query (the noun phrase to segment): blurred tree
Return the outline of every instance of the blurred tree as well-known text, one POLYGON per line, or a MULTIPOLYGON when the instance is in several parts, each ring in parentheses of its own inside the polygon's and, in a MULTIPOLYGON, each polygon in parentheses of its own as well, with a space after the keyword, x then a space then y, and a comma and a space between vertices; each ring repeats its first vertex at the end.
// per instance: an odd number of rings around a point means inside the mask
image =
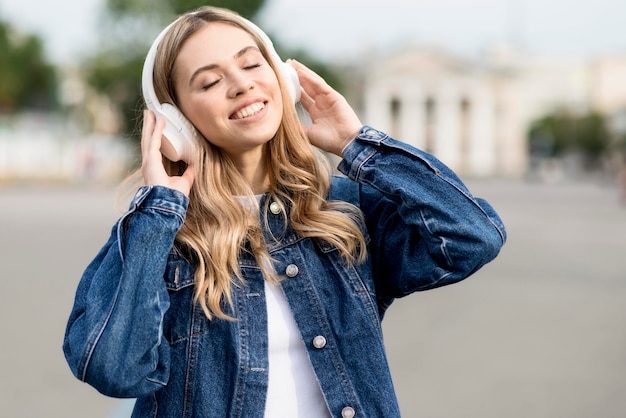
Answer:
MULTIPOLYGON (((103 26, 103 47, 98 53, 86 60, 85 67, 88 83, 97 91, 107 96, 118 108, 122 115, 123 124, 120 130, 138 139, 140 133, 139 120, 140 110, 143 106, 141 91, 141 71, 146 52, 156 33, 168 22, 173 20, 175 16, 207 4, 206 0, 107 0, 103 26)), ((266 0, 214 0, 207 3, 215 6, 226 7, 239 13, 252 21, 264 4, 266 0)), ((326 78, 328 82, 336 88, 340 88, 338 79, 329 68, 322 63, 313 59, 302 51, 288 53, 276 43, 277 50, 287 57, 292 57, 300 60, 326 78)))
POLYGON ((219 7, 224 7, 236 11, 247 18, 251 18, 258 12, 265 2, 264 0, 214 0, 209 2, 201 0, 161 0, 156 2, 148 0, 107 0, 107 6, 110 11, 119 15, 127 15, 131 14, 138 15, 145 15, 146 11, 156 11, 157 13, 165 11, 178 15, 208 4, 219 7))
POLYGON ((561 157, 570 153, 578 153, 582 155, 588 168, 592 167, 598 164, 603 156, 609 152, 611 147, 611 134, 607 126, 604 116, 595 112, 579 115, 566 112, 556 112, 547 115, 534 122, 529 130, 530 151, 538 157, 561 157))
POLYGON ((8 23, 0 21, 0 79, 0 113, 10 113, 26 109, 51 109, 57 105, 57 76, 55 67, 46 61, 42 41, 38 36, 19 33, 12 28, 8 23))

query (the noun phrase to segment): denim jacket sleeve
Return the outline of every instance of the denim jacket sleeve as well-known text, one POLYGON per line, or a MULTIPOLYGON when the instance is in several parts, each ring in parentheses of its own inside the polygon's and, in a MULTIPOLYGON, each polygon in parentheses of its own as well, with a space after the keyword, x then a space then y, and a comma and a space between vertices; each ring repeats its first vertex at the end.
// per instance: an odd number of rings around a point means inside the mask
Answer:
POLYGON ((454 172, 434 157, 407 144, 394 139, 366 125, 344 150, 344 157, 338 167, 341 172, 360 185, 360 208, 364 214, 370 238, 370 253, 379 302, 383 310, 395 298, 404 296, 416 291, 430 289, 459 281, 470 275, 497 255, 506 239, 505 228, 497 213, 486 201, 474 197, 454 172))
POLYGON ((119 397, 134 397, 153 392, 166 384, 169 376, 169 345, 163 340, 162 323, 164 315, 169 306, 169 298, 163 278, 168 255, 173 245, 175 235, 183 223, 188 201, 184 194, 159 186, 146 186, 139 189, 128 210, 113 227, 109 240, 85 270, 77 289, 74 305, 68 321, 63 347, 64 353, 72 371, 80 380, 85 381, 104 394, 119 397))

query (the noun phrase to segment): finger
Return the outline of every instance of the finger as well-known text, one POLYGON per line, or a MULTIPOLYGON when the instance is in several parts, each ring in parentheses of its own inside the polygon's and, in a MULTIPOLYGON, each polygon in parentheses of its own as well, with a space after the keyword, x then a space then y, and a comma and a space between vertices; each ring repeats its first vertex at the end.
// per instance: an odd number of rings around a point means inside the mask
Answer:
POLYGON ((160 149, 165 122, 163 119, 157 119, 153 112, 149 111, 144 111, 144 123, 142 133, 141 145, 142 155, 146 156, 150 154, 156 154, 156 152, 160 152, 160 149))
POLYGON ((294 60, 289 60, 290 66, 291 64, 296 71, 301 85, 303 89, 308 91, 309 95, 313 98, 320 94, 327 94, 333 92, 333 90, 322 77, 304 65, 294 60))
POLYGON ((315 105, 315 100, 313 100, 309 94, 303 89, 301 89, 301 95, 300 102, 303 106, 307 112, 311 113, 314 111, 315 105))
POLYGON ((194 167, 190 164, 186 168, 181 177, 187 181, 188 182, 190 189, 195 179, 195 171, 194 167))
POLYGON ((305 65, 296 60, 292 59, 288 60, 289 64, 297 71, 295 72, 301 73, 307 77, 308 78, 316 78, 319 80, 323 80, 320 76, 308 67, 305 65))
POLYGON ((166 175, 162 160, 162 155, 160 151, 161 139, 165 122, 162 118, 155 121, 154 115, 148 116, 146 126, 142 136, 142 172, 146 184, 161 184, 166 175))
POLYGON ((161 118, 156 120, 156 124, 150 140, 149 149, 152 153, 156 152, 160 153, 161 142, 162 142, 163 131, 165 127, 165 120, 161 118))
POLYGON ((150 137, 151 137, 154 130, 155 121, 155 117, 154 113, 148 110, 144 110, 143 116, 143 123, 141 141, 141 149, 142 155, 146 155, 147 148, 150 141, 150 137))

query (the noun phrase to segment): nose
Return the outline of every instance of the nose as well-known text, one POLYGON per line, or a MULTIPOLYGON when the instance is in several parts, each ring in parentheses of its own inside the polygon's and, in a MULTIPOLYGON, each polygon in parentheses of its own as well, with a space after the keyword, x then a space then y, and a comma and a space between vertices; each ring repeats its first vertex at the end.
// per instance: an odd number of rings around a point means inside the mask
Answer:
POLYGON ((245 94, 254 88, 254 83, 252 79, 243 71, 236 71, 230 74, 231 81, 229 91, 229 97, 234 98, 245 94))

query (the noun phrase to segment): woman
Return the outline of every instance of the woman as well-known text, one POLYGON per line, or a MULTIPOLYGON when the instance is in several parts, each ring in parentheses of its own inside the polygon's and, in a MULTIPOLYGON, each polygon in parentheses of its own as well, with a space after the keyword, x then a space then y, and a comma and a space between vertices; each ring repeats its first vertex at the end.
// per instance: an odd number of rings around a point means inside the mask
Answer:
POLYGON ((164 123, 148 110, 144 115, 141 174, 143 181, 128 210, 114 226, 110 238, 82 276, 66 332, 64 352, 74 374, 110 397, 137 397, 133 417, 355 417, 400 416, 382 340, 381 317, 395 298, 463 280, 495 257, 506 239, 503 224, 489 204, 472 196, 456 175, 434 157, 362 124, 345 99, 305 66, 292 61, 301 85, 301 103, 311 117, 310 127, 301 126, 287 87, 267 44, 237 15, 226 10, 206 7, 178 18, 162 39, 155 59, 154 86, 159 102, 172 104, 189 120, 198 139, 196 152, 187 163, 164 160, 160 152, 164 123), (338 168, 345 176, 333 176, 313 146, 342 158, 338 168))

